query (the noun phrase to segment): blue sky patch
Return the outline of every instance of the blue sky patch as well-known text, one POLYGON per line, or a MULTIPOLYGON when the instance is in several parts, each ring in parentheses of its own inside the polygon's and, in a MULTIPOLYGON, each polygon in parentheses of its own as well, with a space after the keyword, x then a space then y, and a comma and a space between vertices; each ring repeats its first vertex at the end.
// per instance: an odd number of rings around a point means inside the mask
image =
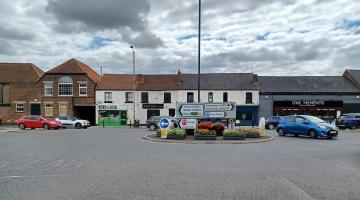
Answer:
MULTIPOLYGON (((204 41, 209 41, 214 40, 225 41, 227 40, 225 36, 219 36, 205 35, 201 35, 201 40, 204 41)), ((188 40, 193 38, 197 38, 198 36, 198 34, 186 34, 188 35, 183 35, 176 37, 176 40, 181 43, 182 42, 185 40, 188 40)))
POLYGON ((337 27, 338 28, 348 30, 352 32, 354 34, 360 34, 360 20, 348 20, 346 19, 342 21, 337 27))
POLYGON ((86 49, 87 50, 95 50, 100 48, 106 46, 113 41, 116 41, 113 39, 102 37, 95 36, 89 45, 86 49))
POLYGON ((258 35, 255 37, 256 39, 257 40, 263 41, 268 39, 266 38, 268 37, 270 33, 269 32, 265 32, 267 33, 260 35, 258 35))

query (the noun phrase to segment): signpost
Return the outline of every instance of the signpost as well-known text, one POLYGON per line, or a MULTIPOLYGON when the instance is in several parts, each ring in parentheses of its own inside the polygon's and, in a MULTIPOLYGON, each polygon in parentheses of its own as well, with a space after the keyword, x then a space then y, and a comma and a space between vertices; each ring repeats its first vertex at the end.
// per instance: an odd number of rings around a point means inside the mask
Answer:
POLYGON ((225 102, 223 103, 177 103, 177 116, 180 118, 236 118, 236 104, 232 102, 225 102))
POLYGON ((179 127, 183 129, 196 129, 197 121, 196 119, 181 119, 179 123, 179 127))
POLYGON ((167 137, 168 132, 170 128, 170 123, 169 119, 165 118, 162 118, 160 121, 160 128, 161 134, 161 138, 166 139, 167 137))

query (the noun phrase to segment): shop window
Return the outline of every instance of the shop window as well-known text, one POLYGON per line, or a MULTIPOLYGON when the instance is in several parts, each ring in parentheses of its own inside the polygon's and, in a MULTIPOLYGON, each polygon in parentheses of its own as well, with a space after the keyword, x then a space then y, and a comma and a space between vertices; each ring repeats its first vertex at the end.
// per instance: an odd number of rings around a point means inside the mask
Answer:
POLYGON ((80 83, 79 86, 79 96, 87 96, 87 84, 85 83, 80 83))
POLYGON ((228 102, 228 94, 229 93, 225 92, 223 94, 223 102, 228 102))
POLYGON ((246 104, 252 104, 253 102, 252 97, 252 93, 251 92, 247 92, 246 95, 246 104))
POLYGON ((68 105, 66 104, 59 104, 59 115, 62 116, 67 116, 68 114, 68 105))
POLYGON ((126 92, 125 95, 125 103, 132 103, 133 101, 133 93, 131 92, 126 92))
POLYGON ((192 92, 188 92, 187 95, 187 102, 190 103, 194 102, 194 93, 192 92))
POLYGON ((112 92, 105 92, 104 95, 104 103, 112 103, 112 92))
POLYGON ((20 103, 22 104, 16 104, 16 112, 20 113, 23 112, 24 112, 24 104, 20 103))
POLYGON ((148 103, 148 92, 141 92, 141 103, 148 103))
POLYGON ((50 104, 46 103, 45 106, 45 116, 53 116, 53 104, 50 104))
POLYGON ((165 92, 164 95, 164 103, 171 103, 171 93, 169 92, 165 92))
POLYGON ((236 120, 241 120, 239 121, 244 120, 251 120, 253 119, 252 112, 237 112, 236 115, 236 120))
POLYGON ((169 109, 169 116, 175 117, 175 109, 169 109))
POLYGON ((0 105, 9 105, 10 103, 10 92, 9 85, 7 84, 0 84, 0 105))
POLYGON ((73 94, 73 84, 72 80, 69 76, 66 76, 62 77, 59 81, 59 96, 72 96, 73 94))
POLYGON ((208 95, 208 102, 213 102, 213 92, 209 92, 208 95))
POLYGON ((45 83, 44 89, 45 91, 44 90, 45 96, 53 96, 53 83, 45 83))

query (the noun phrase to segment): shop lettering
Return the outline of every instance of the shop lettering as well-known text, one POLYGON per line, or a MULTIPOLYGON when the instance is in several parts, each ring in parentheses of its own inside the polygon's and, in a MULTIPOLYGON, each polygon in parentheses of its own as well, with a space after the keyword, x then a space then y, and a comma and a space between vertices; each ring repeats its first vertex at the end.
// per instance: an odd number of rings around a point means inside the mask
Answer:
POLYGON ((117 105, 100 105, 98 106, 99 110, 118 110, 117 107, 117 105))
POLYGON ((319 100, 299 100, 295 101, 292 101, 292 105, 303 106, 321 106, 325 105, 325 101, 319 100))

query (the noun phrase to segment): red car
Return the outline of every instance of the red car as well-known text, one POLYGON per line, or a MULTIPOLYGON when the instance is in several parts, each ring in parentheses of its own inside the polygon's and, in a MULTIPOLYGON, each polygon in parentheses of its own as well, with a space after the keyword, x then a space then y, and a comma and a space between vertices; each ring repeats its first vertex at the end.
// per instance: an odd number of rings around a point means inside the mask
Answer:
POLYGON ((63 126, 62 125, 61 122, 49 119, 47 119, 43 117, 35 115, 27 115, 29 116, 25 116, 18 120, 17 119, 17 124, 20 129, 30 128, 32 129, 39 128, 43 128, 46 130, 53 128, 54 129, 58 129, 63 126))

